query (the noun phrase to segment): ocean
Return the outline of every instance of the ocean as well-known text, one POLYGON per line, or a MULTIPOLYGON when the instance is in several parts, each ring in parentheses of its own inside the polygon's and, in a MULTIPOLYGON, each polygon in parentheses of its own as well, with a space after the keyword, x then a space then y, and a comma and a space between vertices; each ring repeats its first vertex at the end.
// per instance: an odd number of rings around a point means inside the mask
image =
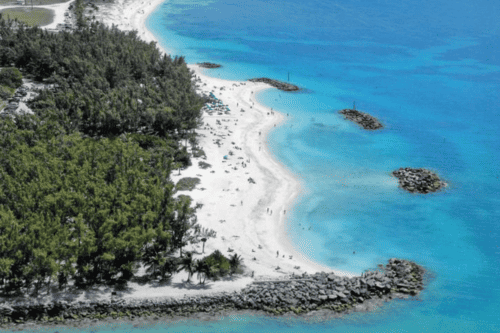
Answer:
POLYGON ((416 300, 394 300, 374 312, 351 314, 340 319, 318 320, 297 320, 241 315, 210 322, 192 320, 171 324, 159 323, 138 328, 122 325, 93 329, 103 332, 342 332, 500 332, 500 170, 500 116, 498 100, 500 86, 500 1, 447 1, 341 0, 337 1, 259 0, 242 1, 222 0, 207 1, 169 0, 152 13, 146 23, 148 28, 173 55, 184 55, 188 63, 208 61, 222 64, 223 68, 210 70, 207 74, 225 79, 240 80, 264 76, 290 82, 304 88, 301 92, 287 93, 270 88, 256 97, 263 104, 290 115, 285 123, 269 134, 269 146, 276 158, 303 181, 305 188, 296 204, 287 214, 287 233, 299 251, 332 268, 360 274, 394 257, 412 260, 428 269, 427 287, 416 300), (426 167, 436 172, 450 185, 443 191, 426 195, 416 195, 402 191, 390 173, 400 167, 426 167), (355 102, 356 109, 375 115, 386 125, 382 131, 368 132, 338 116, 337 110, 352 107, 355 102))

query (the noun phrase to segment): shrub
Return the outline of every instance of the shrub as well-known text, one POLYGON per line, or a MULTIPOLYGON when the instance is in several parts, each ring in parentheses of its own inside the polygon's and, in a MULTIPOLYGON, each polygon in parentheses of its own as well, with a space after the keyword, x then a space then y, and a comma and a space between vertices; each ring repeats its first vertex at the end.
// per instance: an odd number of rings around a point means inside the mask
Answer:
POLYGON ((199 148, 192 148, 192 153, 193 157, 197 158, 202 157, 206 157, 206 155, 203 149, 199 148))
POLYGON ((210 164, 202 161, 198 161, 200 162, 198 164, 200 168, 205 169, 210 168, 211 166, 210 164))
POLYGON ((133 134, 129 134, 129 138, 138 143, 141 148, 146 149, 161 147, 163 148, 167 146, 165 139, 161 138, 157 136, 140 134, 136 133, 131 133, 133 134))
POLYGON ((14 93, 15 91, 16 90, 5 85, 1 85, 0 88, 0 99, 5 100, 9 99, 14 93))
POLYGON ((209 278, 216 280, 221 277, 226 276, 230 271, 231 267, 229 261, 219 250, 215 250, 212 254, 201 259, 207 264, 210 269, 210 273, 208 275, 209 278))
POLYGON ((0 85, 5 85, 11 88, 12 88, 16 89, 22 85, 22 75, 20 71, 16 68, 12 67, 6 67, 8 68, 3 68, 0 72, 0 85))
POLYGON ((194 189, 200 182, 200 179, 195 177, 196 178, 187 177, 179 180, 176 186, 177 191, 190 191, 194 189))
POLYGON ((179 163, 182 164, 182 167, 185 168, 189 166, 191 166, 190 154, 189 153, 185 147, 182 147, 182 148, 176 151, 174 157, 174 161, 179 163))

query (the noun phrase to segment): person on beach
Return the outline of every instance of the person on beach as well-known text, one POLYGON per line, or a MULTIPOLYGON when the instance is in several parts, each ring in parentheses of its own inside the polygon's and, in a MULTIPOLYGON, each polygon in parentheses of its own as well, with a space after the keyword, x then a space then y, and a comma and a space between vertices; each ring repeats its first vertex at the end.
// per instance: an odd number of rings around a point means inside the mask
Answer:
POLYGON ((277 251, 277 257, 279 257, 279 251, 277 251))
POLYGON ((267 213, 269 213, 269 208, 267 208, 267 213))

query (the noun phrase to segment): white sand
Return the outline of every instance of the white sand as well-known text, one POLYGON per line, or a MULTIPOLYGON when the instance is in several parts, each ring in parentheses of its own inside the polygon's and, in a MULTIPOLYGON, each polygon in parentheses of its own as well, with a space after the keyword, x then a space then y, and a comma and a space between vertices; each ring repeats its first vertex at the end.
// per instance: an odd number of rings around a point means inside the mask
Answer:
MULTIPOLYGON (((286 120, 287 116, 269 109, 256 102, 254 95, 264 89, 275 89, 264 83, 229 81, 205 76, 197 65, 188 65, 201 80, 201 91, 211 91, 231 109, 230 115, 203 115, 204 126, 197 131, 200 135, 200 147, 205 151, 207 158, 192 158, 193 165, 180 173, 174 170, 172 178, 175 182, 184 177, 200 177, 201 183, 192 191, 179 193, 191 196, 194 203, 200 203, 204 205, 197 213, 199 225, 215 230, 218 237, 207 240, 205 254, 201 253, 202 244, 188 245, 184 250, 196 250, 194 257, 199 258, 219 248, 226 256, 236 253, 242 256, 246 269, 244 276, 235 276, 234 281, 207 281, 205 286, 198 285, 195 276, 192 285, 186 284, 187 273, 182 272, 174 276, 170 284, 164 286, 129 283, 129 290, 119 297, 127 298, 174 297, 236 291, 241 289, 255 279, 270 279, 285 278, 291 274, 314 273, 319 271, 332 272, 341 275, 354 276, 355 274, 333 270, 310 260, 293 246, 285 233, 286 215, 283 210, 290 211, 297 196, 301 191, 301 183, 269 153, 267 146, 267 133, 286 120), (199 160, 211 164, 211 168, 201 169, 198 165, 199 160), (222 158, 231 150, 234 154, 226 160, 222 158), (214 143, 214 139, 220 139, 221 147, 214 143), (256 184, 248 182, 250 176, 256 184), (266 211, 272 209, 272 215, 266 211), (235 252, 228 252, 229 247, 235 252), (241 166, 244 161, 247 167, 241 166)), ((154 40, 152 34, 145 30, 144 20, 163 0, 136 2, 128 0, 119 0, 113 5, 101 5, 95 17, 108 25, 115 24, 121 29, 139 31, 139 36, 149 42, 154 40)), ((83 292, 41 294, 42 299, 66 298, 70 300, 99 299, 109 299, 111 290, 102 287, 83 292)))

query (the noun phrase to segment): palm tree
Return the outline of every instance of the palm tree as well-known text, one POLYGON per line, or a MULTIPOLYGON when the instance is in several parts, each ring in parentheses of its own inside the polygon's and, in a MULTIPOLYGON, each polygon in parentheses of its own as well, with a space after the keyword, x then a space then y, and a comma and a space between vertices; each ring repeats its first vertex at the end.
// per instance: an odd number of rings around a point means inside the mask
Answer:
POLYGON ((158 252, 154 247, 148 247, 146 250, 142 260, 145 266, 147 267, 146 272, 151 275, 153 279, 157 277, 158 276, 160 272, 157 270, 160 268, 165 264, 165 260, 164 256, 162 252, 158 252))
POLYGON ((229 258, 230 270, 230 275, 232 276, 240 266, 243 259, 235 253, 229 258))
POLYGON ((197 260, 195 266, 195 271, 198 275, 199 281, 200 279, 200 284, 204 284, 207 277, 210 276, 210 265, 204 260, 197 260), (203 277, 203 282, 201 282, 201 278, 203 277))
POLYGON ((202 228, 198 227, 199 228, 195 230, 196 238, 201 236, 200 240, 203 242, 203 247, 202 251, 204 254, 204 250, 205 242, 210 238, 214 238, 216 237, 216 233, 214 230, 206 228, 202 228))
POLYGON ((176 258, 171 257, 167 257, 166 259, 165 257, 165 263, 160 268, 160 274, 162 279, 167 279, 171 277, 173 273, 177 272, 178 270, 179 264, 179 260, 176 258))
POLYGON ((184 257, 180 260, 180 266, 179 266, 177 271, 180 272, 178 271, 184 270, 188 272, 188 277, 187 281, 189 284, 190 280, 190 277, 194 274, 195 268, 195 261, 194 261, 192 256, 192 252, 186 252, 184 257))
POLYGON ((202 253, 204 253, 204 249, 205 243, 206 242, 208 238, 204 237, 202 238, 201 239, 201 240, 203 243, 202 253))

